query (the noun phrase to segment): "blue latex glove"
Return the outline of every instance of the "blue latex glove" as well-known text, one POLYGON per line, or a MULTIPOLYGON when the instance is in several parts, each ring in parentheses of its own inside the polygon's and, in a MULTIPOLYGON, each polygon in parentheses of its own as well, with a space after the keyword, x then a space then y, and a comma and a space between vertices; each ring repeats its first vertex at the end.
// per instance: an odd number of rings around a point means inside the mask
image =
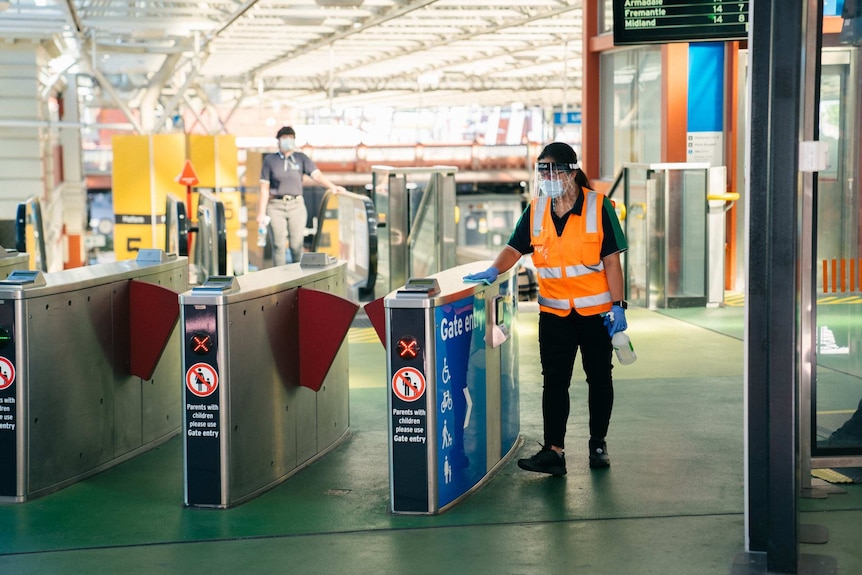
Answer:
POLYGON ((499 271, 497 268, 492 266, 485 270, 484 271, 466 275, 462 278, 466 282, 483 282, 487 285, 491 285, 497 278, 499 271))
POLYGON ((606 314, 604 318, 604 325, 608 330, 609 336, 613 337, 615 333, 627 330, 627 323, 625 315, 625 311, 621 306, 613 305, 611 311, 606 314))

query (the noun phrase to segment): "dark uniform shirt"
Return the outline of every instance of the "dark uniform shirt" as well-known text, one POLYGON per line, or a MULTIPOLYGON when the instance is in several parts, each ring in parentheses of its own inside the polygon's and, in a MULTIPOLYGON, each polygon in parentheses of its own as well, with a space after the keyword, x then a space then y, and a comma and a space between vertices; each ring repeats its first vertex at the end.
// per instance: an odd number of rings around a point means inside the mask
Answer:
MULTIPOLYGON (((624 251, 628 249, 628 244, 610 199, 605 196, 603 200, 602 221, 603 237, 602 246, 600 254, 602 258, 615 253, 624 251)), ((530 254, 534 251, 531 241, 531 205, 528 205, 519 220, 508 242, 510 246, 522 254, 530 254)), ((562 235, 567 220, 570 214, 580 215, 584 205, 584 195, 580 194, 570 212, 561 217, 557 216, 553 209, 551 211, 558 237, 562 235)))
POLYGON ((263 158, 260 180, 270 182, 270 196, 277 198, 288 196, 301 196, 303 191, 302 182, 303 175, 309 175, 317 169, 313 161, 306 155, 295 150, 291 155, 287 156, 280 152, 268 154, 263 158))

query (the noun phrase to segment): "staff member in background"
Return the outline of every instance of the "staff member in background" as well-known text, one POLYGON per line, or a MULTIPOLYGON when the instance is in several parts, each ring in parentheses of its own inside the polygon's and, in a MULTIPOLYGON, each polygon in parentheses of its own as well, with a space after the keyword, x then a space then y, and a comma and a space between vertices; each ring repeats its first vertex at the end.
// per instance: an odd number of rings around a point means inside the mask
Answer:
POLYGON ((538 277, 540 310, 538 335, 543 376, 542 406, 544 429, 544 446, 534 456, 517 461, 522 469, 559 476, 566 474, 564 441, 570 408, 569 388, 575 359, 579 348, 588 386, 589 426, 589 467, 606 469, 610 464, 605 438, 608 430, 614 398, 612 375, 612 334, 626 329, 624 286, 620 255, 628 246, 609 198, 591 190, 588 178, 578 167, 576 153, 568 144, 556 142, 546 146, 539 156, 536 171, 536 186, 541 192, 524 211, 508 243, 487 270, 466 276, 465 280, 493 283, 500 272, 510 269, 523 255, 531 253, 538 277))
POLYGON ((307 175, 317 183, 337 193, 346 191, 344 187, 334 185, 316 166, 308 156, 296 150, 295 130, 291 127, 285 126, 278 130, 277 136, 279 152, 266 155, 263 160, 260 179, 260 193, 257 219, 258 225, 265 225, 265 216, 269 216, 273 237, 273 265, 277 266, 286 264, 285 247, 288 243, 293 262, 299 262, 303 245, 304 233, 307 221, 307 211, 303 196, 303 176, 307 175))

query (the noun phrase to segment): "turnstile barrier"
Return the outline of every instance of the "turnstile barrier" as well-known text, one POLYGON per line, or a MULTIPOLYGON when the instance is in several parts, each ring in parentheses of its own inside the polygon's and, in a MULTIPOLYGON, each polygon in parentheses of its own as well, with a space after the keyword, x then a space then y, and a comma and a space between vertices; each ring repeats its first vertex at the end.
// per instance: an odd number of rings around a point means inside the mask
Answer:
POLYGON ((48 266, 44 235, 44 227, 40 203, 38 197, 33 197, 18 205, 16 212, 16 248, 19 253, 27 253, 30 259, 28 267, 48 272, 48 266))
POLYGON ((390 490, 392 513, 433 514, 444 511, 486 482, 514 451, 519 443, 519 405, 518 344, 515 324, 517 309, 517 277, 514 270, 506 271, 490 286, 463 283, 463 275, 486 269, 491 262, 475 262, 423 278, 414 278, 382 300, 386 327, 380 327, 380 300, 369 305, 368 314, 379 334, 385 332, 387 354, 390 490))
POLYGON ((304 254, 303 262, 316 257, 321 265, 288 264, 237 277, 214 276, 180 297, 183 321, 184 471, 184 502, 186 506, 228 508, 245 501, 277 485, 333 448, 349 431, 348 350, 344 340, 358 306, 344 298, 347 291, 344 262, 333 263, 325 254, 304 254))
POLYGON ((4 279, 15 270, 26 270, 29 268, 30 258, 29 254, 20 252, 13 249, 7 249, 0 246, 0 279, 4 279))
POLYGON ((141 250, 137 259, 48 273, 17 270, 0 283, 0 501, 19 502, 55 491, 116 464, 164 442, 180 430, 180 397, 175 384, 180 373, 180 357, 175 326, 179 313, 177 294, 188 287, 188 260, 156 250, 141 250))
POLYGON ((372 198, 379 216, 378 247, 380 255, 374 289, 376 298, 406 283, 407 278, 426 276, 453 267, 456 263, 456 223, 455 207, 457 166, 399 167, 374 165, 372 169, 372 198))
POLYGON ((629 247, 625 255, 626 296, 629 302, 649 309, 723 305, 724 293, 725 212, 738 195, 725 193, 726 170, 723 166, 713 167, 706 163, 660 163, 656 164, 625 164, 609 194, 613 194, 618 184, 622 184, 624 217, 621 217, 629 247))

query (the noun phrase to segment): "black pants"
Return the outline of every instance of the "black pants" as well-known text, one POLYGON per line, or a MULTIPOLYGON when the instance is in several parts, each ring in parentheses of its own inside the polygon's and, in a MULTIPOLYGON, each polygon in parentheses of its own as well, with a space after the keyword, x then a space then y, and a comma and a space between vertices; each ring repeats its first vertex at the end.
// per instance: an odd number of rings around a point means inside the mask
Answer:
POLYGON ((588 386, 589 426, 591 439, 602 439, 606 436, 613 406, 614 396, 612 377, 612 347, 609 335, 600 315, 582 316, 573 311, 568 316, 562 317, 546 312, 540 312, 538 337, 543 374, 543 399, 544 445, 563 447, 570 407, 569 391, 575 358, 579 349, 588 386))

